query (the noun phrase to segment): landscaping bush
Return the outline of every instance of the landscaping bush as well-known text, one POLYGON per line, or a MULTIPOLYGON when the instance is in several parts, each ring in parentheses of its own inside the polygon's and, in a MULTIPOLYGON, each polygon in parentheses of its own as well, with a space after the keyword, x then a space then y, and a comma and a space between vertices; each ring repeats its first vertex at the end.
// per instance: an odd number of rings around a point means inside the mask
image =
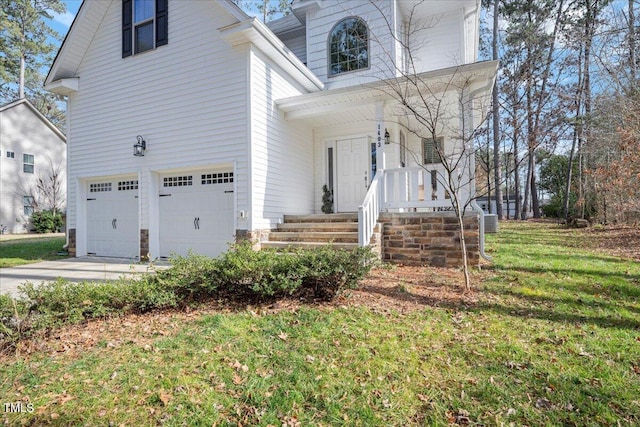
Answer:
POLYGON ((303 286, 314 290, 317 297, 332 298, 338 293, 346 289, 354 289, 360 280, 366 276, 374 264, 378 262, 375 254, 368 248, 359 248, 351 250, 336 250, 328 246, 314 250, 305 250, 300 252, 300 263, 306 267, 305 276, 303 282, 303 286))
POLYGON ((15 344, 30 328, 28 316, 28 311, 24 301, 15 299, 6 294, 0 294, 0 351, 15 344))
POLYGON ((244 242, 235 246, 217 259, 219 285, 225 293, 235 298, 250 297, 259 299, 269 297, 289 295, 296 291, 300 286, 306 270, 296 255, 291 253, 280 253, 271 249, 264 249, 260 251, 254 251, 249 242, 244 242))
POLYGON ((5 295, 0 295, 0 349, 28 334, 33 330, 46 330, 66 324, 82 322, 87 319, 180 306, 192 301, 223 298, 234 301, 262 301, 302 292, 312 291, 316 297, 328 299, 345 289, 354 288, 376 262, 376 257, 367 247, 353 250, 338 250, 329 246, 313 250, 300 250, 283 253, 268 249, 254 252, 249 242, 236 245, 218 258, 214 259, 198 255, 171 258, 171 269, 157 271, 153 274, 146 274, 135 280, 122 279, 117 281, 93 283, 87 282, 71 283, 61 279, 37 286, 27 281, 20 289, 27 298, 18 300, 5 295))
POLYGON ((47 233, 58 232, 63 226, 63 219, 60 213, 55 213, 49 210, 34 212, 31 216, 31 220, 33 227, 37 233, 47 233))

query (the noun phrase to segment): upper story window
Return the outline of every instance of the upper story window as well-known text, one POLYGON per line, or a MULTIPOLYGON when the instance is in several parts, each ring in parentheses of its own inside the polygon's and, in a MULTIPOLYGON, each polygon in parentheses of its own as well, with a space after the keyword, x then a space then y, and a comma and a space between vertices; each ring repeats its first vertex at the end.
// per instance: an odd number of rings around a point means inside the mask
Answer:
POLYGON ((331 76, 346 72, 369 68, 369 38, 367 25, 362 19, 355 17, 351 17, 342 20, 336 24, 330 33, 329 38, 329 75, 331 76))
POLYGON ((122 0, 122 57, 125 57, 144 52, 168 43, 168 0, 122 0))
POLYGON ((26 173, 34 173, 34 169, 35 161, 34 155, 28 154, 23 154, 23 172, 26 173))
POLYGON ((9 158, 14 159, 15 157, 15 152, 11 151, 7 151, 6 153, 6 157, 9 158))

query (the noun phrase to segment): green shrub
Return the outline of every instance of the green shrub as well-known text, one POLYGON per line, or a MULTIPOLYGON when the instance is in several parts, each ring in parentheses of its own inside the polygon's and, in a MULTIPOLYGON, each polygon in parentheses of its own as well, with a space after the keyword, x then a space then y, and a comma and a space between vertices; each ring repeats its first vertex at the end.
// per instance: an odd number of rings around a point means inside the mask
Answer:
MULTIPOLYGON (((193 300, 216 293, 219 284, 218 275, 219 277, 217 261, 209 257, 189 253, 186 257, 180 256, 176 256, 171 259, 171 263, 172 267, 170 269, 158 271, 155 278, 159 287, 155 292, 160 292, 160 290, 169 288, 180 299, 193 300)), ((167 296, 157 295, 161 300, 167 296)))
POLYGON ((299 259, 292 254, 282 253, 269 249, 254 251, 249 242, 244 242, 233 247, 216 260, 218 268, 218 282, 223 292, 236 298, 246 296, 261 298, 285 295, 290 295, 300 287, 304 273, 304 267, 299 263, 299 259))
POLYGON ((349 250, 336 249, 326 246, 319 249, 300 251, 301 261, 306 267, 306 274, 303 284, 306 288, 314 289, 315 295, 326 298, 331 298, 345 289, 352 289, 356 287, 359 281, 367 275, 370 270, 378 261, 376 255, 368 248, 360 248, 349 250))
POLYGON ((29 313, 25 301, 15 299, 8 295, 4 294, 0 294, 0 351, 8 347, 12 347, 16 342, 27 334, 31 327, 30 324, 29 313))
POLYGON ((63 219, 60 213, 55 213, 49 210, 34 212, 31 216, 32 225, 37 233, 45 233, 58 232, 63 226, 63 219))
POLYGON ((0 350, 36 329, 51 329, 65 324, 82 322, 88 319, 135 312, 143 312, 183 305, 191 301, 223 297, 235 301, 262 300, 311 291, 318 297, 331 298, 344 289, 353 288, 365 276, 376 261, 375 255, 367 248, 359 248, 355 250, 339 250, 329 246, 312 250, 300 250, 283 253, 268 249, 255 252, 248 242, 232 246, 229 251, 215 259, 191 254, 185 257, 175 257, 171 259, 172 268, 151 274, 146 274, 136 279, 121 279, 116 281, 92 283, 88 282, 72 283, 62 279, 37 286, 27 281, 20 289, 27 299, 14 299, 6 295, 0 295, 0 350))

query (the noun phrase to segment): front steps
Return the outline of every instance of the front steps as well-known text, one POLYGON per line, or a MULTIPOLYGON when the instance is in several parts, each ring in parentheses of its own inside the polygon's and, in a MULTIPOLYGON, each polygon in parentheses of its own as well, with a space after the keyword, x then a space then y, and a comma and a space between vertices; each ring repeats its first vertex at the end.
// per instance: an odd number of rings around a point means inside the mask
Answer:
POLYGON ((283 224, 279 224, 276 230, 270 232, 268 241, 261 243, 261 247, 283 249, 290 247, 313 248, 325 246, 329 244, 337 248, 346 249, 353 249, 358 247, 358 221, 357 214, 343 214, 285 215, 283 224))

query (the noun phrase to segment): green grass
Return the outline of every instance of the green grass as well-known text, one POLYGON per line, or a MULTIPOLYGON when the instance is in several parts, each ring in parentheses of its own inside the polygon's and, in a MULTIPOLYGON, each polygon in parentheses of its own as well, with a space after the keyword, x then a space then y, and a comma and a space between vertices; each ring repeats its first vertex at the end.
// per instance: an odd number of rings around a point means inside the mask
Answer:
POLYGON ((407 425, 571 425, 582 426, 639 425, 640 419, 640 265, 587 250, 590 244, 581 233, 544 224, 501 224, 500 234, 489 236, 488 246, 495 261, 478 286, 477 303, 460 306, 426 306, 420 312, 382 314, 366 308, 304 309, 267 314, 246 310, 184 319, 168 314, 164 328, 150 321, 137 338, 99 342, 94 349, 70 356, 64 353, 40 354, 0 359, 0 402, 32 401, 34 413, 0 414, 0 420, 10 425, 210 425, 407 425))
POLYGON ((68 257, 56 255, 62 249, 65 243, 65 237, 34 237, 0 242, 0 268, 17 266, 41 261, 61 259, 68 257))

